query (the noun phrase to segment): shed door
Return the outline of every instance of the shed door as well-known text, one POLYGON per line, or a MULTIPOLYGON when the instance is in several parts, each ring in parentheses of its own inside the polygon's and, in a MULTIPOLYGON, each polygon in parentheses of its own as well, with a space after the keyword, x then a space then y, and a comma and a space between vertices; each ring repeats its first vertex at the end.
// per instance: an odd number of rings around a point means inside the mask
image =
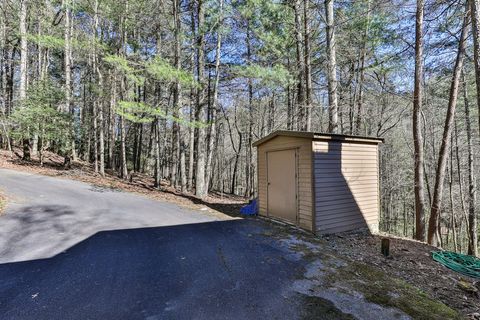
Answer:
POLYGON ((297 224, 297 200, 296 163, 296 152, 295 148, 290 150, 287 150, 268 152, 267 157, 268 199, 268 215, 270 216, 279 218, 297 224))

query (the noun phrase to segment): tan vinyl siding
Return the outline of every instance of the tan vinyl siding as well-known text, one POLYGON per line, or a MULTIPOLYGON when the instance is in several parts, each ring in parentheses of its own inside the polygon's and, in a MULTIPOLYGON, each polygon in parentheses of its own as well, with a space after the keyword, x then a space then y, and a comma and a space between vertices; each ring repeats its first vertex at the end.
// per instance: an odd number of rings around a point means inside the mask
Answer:
POLYGON ((259 212, 260 215, 268 216, 267 210, 267 152, 280 150, 297 149, 297 190, 298 198, 297 202, 298 218, 298 225, 303 228, 308 230, 313 231, 312 176, 312 140, 308 138, 283 136, 277 136, 270 140, 257 146, 258 184, 258 190, 259 212))
POLYGON ((379 203, 378 186, 379 177, 378 166, 378 144, 372 143, 329 141, 313 141, 314 184, 315 200, 315 220, 316 232, 322 234, 332 233, 367 227, 372 231, 376 231, 378 227, 379 203))

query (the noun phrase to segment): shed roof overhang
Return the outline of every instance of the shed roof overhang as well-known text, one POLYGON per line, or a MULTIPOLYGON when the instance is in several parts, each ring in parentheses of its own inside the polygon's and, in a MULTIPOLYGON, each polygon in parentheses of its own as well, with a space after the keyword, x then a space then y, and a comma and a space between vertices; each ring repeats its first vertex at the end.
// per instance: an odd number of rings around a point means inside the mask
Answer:
POLYGON ((346 142, 374 143, 377 144, 385 142, 383 138, 374 137, 370 137, 350 135, 334 134, 311 132, 298 131, 282 130, 277 131, 273 132, 263 138, 256 141, 252 145, 256 147, 278 136, 296 137, 301 138, 306 138, 314 140, 328 140, 346 142))

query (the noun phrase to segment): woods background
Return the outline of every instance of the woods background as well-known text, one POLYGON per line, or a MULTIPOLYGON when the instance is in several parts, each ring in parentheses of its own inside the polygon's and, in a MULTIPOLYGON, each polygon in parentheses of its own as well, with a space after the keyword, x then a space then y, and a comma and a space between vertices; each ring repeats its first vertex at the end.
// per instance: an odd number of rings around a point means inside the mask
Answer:
POLYGON ((477 1, 341 0, 295 0, 64 0, 1 0, 0 6, 0 145, 6 149, 22 148, 22 158, 38 157, 41 164, 46 149, 65 156, 65 167, 78 158, 91 162, 99 176, 110 172, 126 179, 137 172, 154 176, 157 187, 163 178, 184 193, 190 192, 203 199, 210 190, 250 197, 255 197, 256 161, 252 142, 278 129, 301 130, 384 137, 386 142, 381 149, 381 230, 394 234, 426 240, 452 250, 476 253, 477 233, 476 178, 478 174, 479 116, 477 98, 478 45, 477 1))

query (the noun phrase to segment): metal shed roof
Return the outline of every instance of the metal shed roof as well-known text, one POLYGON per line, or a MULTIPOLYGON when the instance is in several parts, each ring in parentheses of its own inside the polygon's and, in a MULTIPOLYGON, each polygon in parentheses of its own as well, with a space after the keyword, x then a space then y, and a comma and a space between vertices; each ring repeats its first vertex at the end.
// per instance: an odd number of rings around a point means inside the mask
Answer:
POLYGON ((374 137, 370 137, 350 135, 335 134, 312 132, 297 131, 283 130, 279 130, 273 132, 261 139, 260 139, 253 143, 253 146, 258 146, 278 136, 284 136, 304 138, 308 138, 314 140, 329 140, 347 142, 356 142, 375 143, 377 144, 385 142, 383 138, 374 137))

